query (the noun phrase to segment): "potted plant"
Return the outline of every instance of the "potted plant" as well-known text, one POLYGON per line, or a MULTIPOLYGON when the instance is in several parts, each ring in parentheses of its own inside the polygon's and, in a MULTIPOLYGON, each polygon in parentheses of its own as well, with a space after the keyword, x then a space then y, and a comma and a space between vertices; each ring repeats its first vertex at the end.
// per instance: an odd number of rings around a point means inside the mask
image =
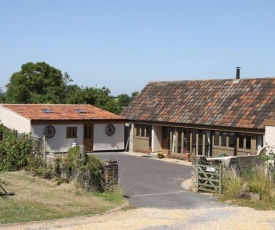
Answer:
POLYGON ((165 157, 165 154, 161 151, 159 152, 157 152, 158 159, 159 157, 160 159, 165 157))
POLYGON ((248 184, 248 189, 249 195, 251 200, 260 200, 260 196, 262 188, 259 186, 255 184, 250 184, 249 186, 248 184))

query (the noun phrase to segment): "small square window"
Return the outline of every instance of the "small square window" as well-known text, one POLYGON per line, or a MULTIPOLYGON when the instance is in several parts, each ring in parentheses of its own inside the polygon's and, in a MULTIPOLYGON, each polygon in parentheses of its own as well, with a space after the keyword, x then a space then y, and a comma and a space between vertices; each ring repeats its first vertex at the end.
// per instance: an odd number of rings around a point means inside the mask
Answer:
POLYGON ((67 133, 66 138, 77 138, 77 127, 67 127, 67 133))

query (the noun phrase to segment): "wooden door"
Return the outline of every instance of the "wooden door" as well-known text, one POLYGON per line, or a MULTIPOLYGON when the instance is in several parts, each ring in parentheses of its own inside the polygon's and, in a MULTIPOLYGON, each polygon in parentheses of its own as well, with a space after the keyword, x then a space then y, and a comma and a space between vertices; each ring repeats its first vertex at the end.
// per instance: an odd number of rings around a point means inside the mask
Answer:
POLYGON ((93 125, 91 124, 88 124, 84 125, 84 142, 85 150, 88 151, 93 151, 93 125))

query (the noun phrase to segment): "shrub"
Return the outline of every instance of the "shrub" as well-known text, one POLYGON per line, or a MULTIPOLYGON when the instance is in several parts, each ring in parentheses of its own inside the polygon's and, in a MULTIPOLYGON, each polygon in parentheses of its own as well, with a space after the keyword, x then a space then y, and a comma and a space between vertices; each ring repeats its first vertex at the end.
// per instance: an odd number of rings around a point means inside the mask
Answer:
POLYGON ((63 173, 65 176, 67 181, 71 181, 76 179, 77 178, 81 168, 83 164, 83 160, 81 159, 79 147, 77 146, 75 147, 69 148, 68 153, 65 158, 60 161, 61 162, 61 166, 63 173))
POLYGON ((91 155, 90 155, 88 156, 87 157, 87 162, 85 166, 86 167, 83 167, 79 176, 79 180, 78 183, 87 190, 102 191, 104 190, 102 186, 102 184, 101 180, 103 171, 102 170, 102 165, 100 161, 95 157, 91 155))
POLYGON ((32 141, 30 135, 26 134, 22 134, 18 135, 16 131, 7 129, 6 127, 2 126, 0 126, 0 130, 3 134, 4 138, 0 143, 0 171, 14 171, 18 170, 27 166, 28 162, 28 157, 30 156, 32 149, 32 141))
POLYGON ((60 157, 57 157, 54 162, 55 164, 53 165, 55 165, 54 169, 55 175, 57 178, 60 178, 62 174, 61 164, 62 160, 60 157))
POLYGON ((95 157, 91 155, 87 156, 85 164, 81 157, 80 150, 78 146, 69 148, 68 153, 64 159, 58 158, 55 161, 55 165, 54 169, 56 177, 63 177, 67 181, 73 181, 79 186, 89 191, 91 190, 96 191, 103 191, 101 180, 102 176, 102 166, 100 161, 95 157))

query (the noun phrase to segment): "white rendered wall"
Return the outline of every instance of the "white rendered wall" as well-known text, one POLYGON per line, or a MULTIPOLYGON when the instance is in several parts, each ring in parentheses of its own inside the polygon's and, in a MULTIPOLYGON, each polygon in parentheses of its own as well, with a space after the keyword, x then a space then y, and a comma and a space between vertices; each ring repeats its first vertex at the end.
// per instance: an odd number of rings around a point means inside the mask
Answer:
POLYGON ((154 152, 161 151, 162 149, 161 145, 162 139, 162 127, 160 126, 154 126, 156 125, 152 126, 152 152, 154 152))
MULTIPOLYGON (((51 138, 46 138, 50 153, 51 152, 56 152, 54 151, 61 152, 67 152, 68 148, 70 148, 74 142, 78 145, 83 145, 83 124, 55 124, 51 126, 55 127, 55 135, 51 138), (66 131, 67 127, 77 127, 77 138, 66 138, 66 131)), ((39 137, 43 137, 44 135, 44 131, 47 125, 32 125, 32 134, 39 137)))
POLYGON ((112 136, 108 136, 106 133, 106 128, 109 123, 107 124, 94 124, 94 141, 93 150, 95 151, 114 150, 124 150, 124 123, 118 124, 113 124, 115 128, 115 132, 112 136))
POLYGON ((14 112, 1 106, 0 107, 0 123, 1 123, 5 126, 11 129, 15 129, 16 130, 20 133, 30 133, 31 131, 30 120, 29 120, 14 112))
POLYGON ((134 126, 135 128, 134 124, 131 124, 131 127, 129 139, 129 144, 128 142, 129 146, 129 152, 133 152, 134 148, 134 126))
POLYGON ((275 147, 275 126, 265 126, 265 135, 264 144, 268 145, 272 147, 275 147))

